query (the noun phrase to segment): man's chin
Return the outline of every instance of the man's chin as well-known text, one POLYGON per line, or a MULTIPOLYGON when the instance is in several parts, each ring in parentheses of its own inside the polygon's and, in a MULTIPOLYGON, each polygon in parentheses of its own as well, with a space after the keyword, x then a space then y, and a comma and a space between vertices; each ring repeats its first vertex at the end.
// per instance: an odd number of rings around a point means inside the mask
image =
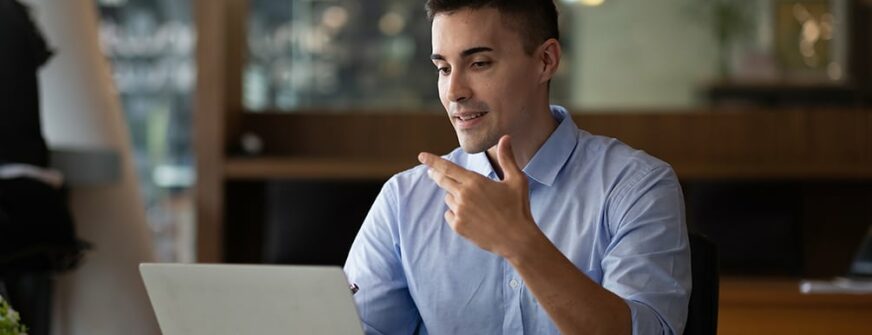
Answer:
POLYGON ((477 147, 468 148, 463 146, 461 146, 462 150, 467 153, 470 154, 475 154, 480 153, 485 151, 486 149, 481 148, 477 147))
POLYGON ((488 145, 489 143, 477 141, 472 141, 459 139, 460 145, 463 151, 469 154, 475 154, 483 152, 495 145, 496 143, 488 145))

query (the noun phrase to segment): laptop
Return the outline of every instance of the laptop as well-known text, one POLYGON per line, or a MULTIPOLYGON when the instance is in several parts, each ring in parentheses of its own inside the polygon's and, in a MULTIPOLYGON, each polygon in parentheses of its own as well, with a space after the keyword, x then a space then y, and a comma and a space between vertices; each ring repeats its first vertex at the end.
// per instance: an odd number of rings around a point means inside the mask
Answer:
POLYGON ((364 334, 361 325, 346 278, 341 268, 336 266, 279 266, 257 265, 201 264, 177 264, 143 263, 139 268, 163 335, 285 334, 364 334))
POLYGON ((872 294, 872 226, 870 226, 859 247, 852 262, 851 267, 846 276, 836 278, 832 280, 804 280, 800 282, 800 292, 807 294, 814 293, 872 294))
POLYGON ((857 250, 849 271, 848 277, 872 279, 872 226, 870 226, 861 244, 857 250))

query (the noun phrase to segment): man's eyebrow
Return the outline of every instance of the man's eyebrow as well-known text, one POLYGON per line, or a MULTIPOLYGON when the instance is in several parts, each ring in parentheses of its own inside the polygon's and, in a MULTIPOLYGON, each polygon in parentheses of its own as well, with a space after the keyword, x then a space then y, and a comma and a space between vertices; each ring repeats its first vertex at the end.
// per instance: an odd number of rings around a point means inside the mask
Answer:
MULTIPOLYGON (((493 49, 489 47, 475 47, 464 50, 460 53, 461 57, 464 58, 472 55, 477 53, 494 51, 493 50, 493 49)), ((438 54, 432 54, 430 58, 432 59, 430 60, 445 60, 445 56, 438 54)))
POLYGON ((463 51, 463 53, 462 51, 460 56, 464 58, 477 53, 493 51, 493 49, 489 47, 475 47, 463 51))

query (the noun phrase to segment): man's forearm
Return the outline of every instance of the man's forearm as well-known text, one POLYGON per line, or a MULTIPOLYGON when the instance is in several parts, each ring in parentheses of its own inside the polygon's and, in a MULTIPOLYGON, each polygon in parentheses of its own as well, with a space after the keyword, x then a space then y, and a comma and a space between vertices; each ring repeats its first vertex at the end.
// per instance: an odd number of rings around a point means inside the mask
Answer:
POLYGON ((530 290, 558 328, 562 334, 632 334, 632 323, 629 307, 624 300, 593 281, 575 267, 548 239, 541 231, 505 257, 523 279, 530 290))

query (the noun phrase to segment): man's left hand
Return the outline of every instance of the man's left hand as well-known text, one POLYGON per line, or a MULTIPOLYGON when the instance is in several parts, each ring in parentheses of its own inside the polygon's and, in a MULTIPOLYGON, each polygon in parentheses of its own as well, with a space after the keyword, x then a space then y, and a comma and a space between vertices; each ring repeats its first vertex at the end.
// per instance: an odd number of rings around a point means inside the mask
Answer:
POLYGON ((444 215, 446 221, 455 232, 484 249, 506 258, 540 232, 531 215, 527 178, 516 163, 511 147, 510 138, 506 135, 501 138, 498 144, 498 161, 504 176, 502 181, 493 181, 477 173, 465 169, 436 155, 424 152, 419 155, 419 161, 429 167, 428 174, 438 186, 446 191, 445 199, 448 209, 444 215))

